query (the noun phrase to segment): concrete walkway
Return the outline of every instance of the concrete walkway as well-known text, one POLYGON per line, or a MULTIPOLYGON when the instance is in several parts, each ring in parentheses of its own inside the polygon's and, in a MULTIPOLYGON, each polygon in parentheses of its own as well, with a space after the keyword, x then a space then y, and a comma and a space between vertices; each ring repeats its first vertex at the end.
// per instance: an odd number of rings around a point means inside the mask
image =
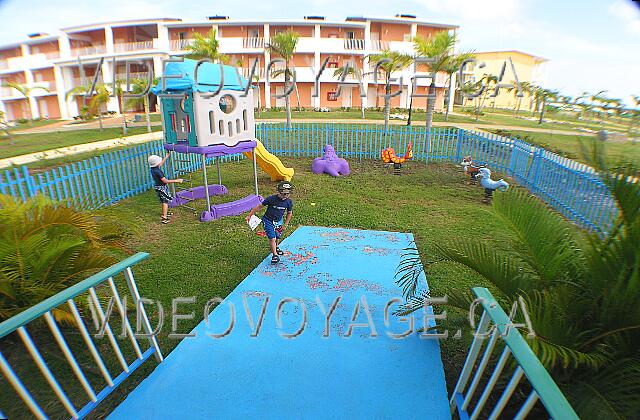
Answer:
POLYGON ((46 159, 53 159, 80 153, 90 152, 100 150, 142 143, 162 138, 163 133, 160 131, 149 133, 125 137, 105 140, 82 144, 32 153, 3 159, 0 159, 0 168, 4 168, 16 165, 22 165, 46 159))

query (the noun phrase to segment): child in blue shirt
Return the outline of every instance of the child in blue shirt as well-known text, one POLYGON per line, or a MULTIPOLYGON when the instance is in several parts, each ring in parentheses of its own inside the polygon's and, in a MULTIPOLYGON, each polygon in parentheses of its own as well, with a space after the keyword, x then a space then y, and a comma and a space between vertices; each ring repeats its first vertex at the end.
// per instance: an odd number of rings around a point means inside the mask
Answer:
POLYGON ((184 179, 175 179, 171 180, 166 178, 164 173, 160 168, 165 162, 170 155, 169 151, 163 159, 157 155, 152 155, 148 157, 148 162, 151 169, 151 173, 154 183, 154 187, 162 208, 161 223, 165 224, 169 223, 168 214, 168 203, 174 199, 169 192, 168 185, 170 183, 182 183, 184 179))
POLYGON ((276 264, 280 261, 280 257, 284 253, 278 246, 278 241, 284 231, 287 227, 292 217, 293 201, 289 198, 294 185, 287 181, 283 181, 278 184, 277 190, 277 194, 265 198, 262 203, 258 205, 250 211, 246 218, 247 223, 256 212, 258 212, 266 206, 267 210, 263 216, 262 220, 269 243, 272 254, 271 264, 276 264))

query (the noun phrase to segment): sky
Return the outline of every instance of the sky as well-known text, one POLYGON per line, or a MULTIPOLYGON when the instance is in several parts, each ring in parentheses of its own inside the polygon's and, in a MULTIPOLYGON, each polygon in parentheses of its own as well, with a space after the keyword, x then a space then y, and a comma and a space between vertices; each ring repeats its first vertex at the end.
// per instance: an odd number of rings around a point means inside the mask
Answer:
POLYGON ((200 0, 173 1, 163 0, 0 0, 0 44, 22 41, 28 33, 41 32, 56 34, 60 28, 84 24, 127 19, 169 17, 200 21, 211 15, 223 15, 238 19, 301 18, 306 15, 320 15, 332 20, 343 20, 348 16, 392 17, 399 13, 412 14, 425 21, 460 25, 460 50, 490 51, 501 50, 519 50, 549 59, 544 86, 575 97, 585 92, 607 91, 606 95, 621 99, 630 106, 630 95, 640 95, 640 7, 629 0, 404 0, 397 2, 370 0, 249 0, 226 3, 200 0))

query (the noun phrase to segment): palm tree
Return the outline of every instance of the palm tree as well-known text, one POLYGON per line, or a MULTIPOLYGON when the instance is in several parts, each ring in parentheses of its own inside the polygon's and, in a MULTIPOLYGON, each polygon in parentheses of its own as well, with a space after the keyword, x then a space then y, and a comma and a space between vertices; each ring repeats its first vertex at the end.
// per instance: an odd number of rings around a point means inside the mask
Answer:
POLYGON ((539 87, 536 91, 537 98, 541 103, 541 107, 539 119, 538 124, 542 124, 544 117, 545 111, 547 106, 547 102, 554 100, 557 96, 559 92, 539 87))
POLYGON ((476 107, 476 116, 475 120, 478 121, 481 112, 485 102, 490 90, 494 88, 498 81, 497 76, 494 75, 484 74, 481 80, 482 84, 484 85, 484 89, 476 107))
MULTIPOLYGON (((440 72, 446 71, 451 57, 452 51, 457 41, 456 35, 445 31, 441 31, 434 36, 426 39, 419 36, 414 37, 414 48, 418 57, 434 59, 434 61, 428 64, 430 70, 434 75, 440 72)), ((426 125, 427 133, 430 133, 433 119, 433 113, 435 106, 435 76, 431 81, 429 86, 428 93, 434 97, 427 97, 426 116, 426 125)))
MULTIPOLYGON (((285 66, 284 70, 278 70, 274 71, 274 75, 284 73, 284 89, 285 93, 289 91, 291 81, 292 73, 290 68, 293 57, 295 53, 300 34, 290 31, 285 31, 274 35, 270 40, 266 47, 267 51, 280 57, 285 60, 285 66)), ((285 102, 287 123, 287 127, 291 127, 291 118, 290 99, 287 93, 285 97, 285 102)))
MULTIPOLYGON (((451 261, 467 267, 488 281, 501 305, 509 306, 519 297, 524 298, 536 337, 530 344, 533 350, 561 387, 581 418, 635 418, 640 410, 640 399, 629 396, 640 394, 640 355, 637 345, 640 340, 640 292, 637 286, 640 281, 640 183, 630 182, 627 177, 635 172, 611 173, 597 162, 602 162, 601 145, 594 141, 593 154, 601 159, 592 161, 620 211, 609 233, 601 234, 582 231, 524 190, 512 190, 495 197, 492 210, 498 221, 510 231, 509 239, 501 244, 499 252, 491 244, 471 238, 434 245, 440 261, 451 261)), ((404 257, 398 270, 398 283, 403 289, 408 302, 402 312, 406 314, 422 307, 424 292, 417 292, 423 266, 414 251, 404 257)), ((467 312, 472 298, 469 292, 454 289, 446 291, 452 306, 467 312)))
MULTIPOLYGON (((100 129, 101 133, 103 131, 102 114, 102 108, 109 102, 111 94, 105 84, 99 84, 94 87, 89 105, 90 112, 98 117, 100 129)), ((67 100, 74 95, 85 94, 91 90, 91 86, 76 86, 67 92, 65 96, 67 100)))
MULTIPOLYGON (((455 88, 452 84, 452 75, 460 70, 462 64, 468 60, 475 58, 475 54, 471 51, 466 52, 450 56, 449 59, 445 65, 444 70, 447 73, 448 77, 449 90, 453 89, 455 93, 455 88)), ((449 110, 448 101, 445 106, 445 121, 448 121, 449 110)), ((446 98, 451 98, 451 92, 446 92, 446 98)))
MULTIPOLYGON (((0 320, 10 317, 72 285, 90 275, 115 263, 114 250, 123 250, 121 242, 123 231, 115 225, 99 221, 93 215, 75 210, 60 203, 55 203, 39 195, 23 202, 9 195, 0 195, 0 268, 0 320)), ((59 309, 53 313, 60 320, 70 320, 70 316, 59 309)))
POLYGON ((515 102, 514 107, 514 111, 513 115, 516 116, 520 109, 522 101, 525 95, 531 95, 531 82, 519 82, 519 90, 522 96, 518 96, 518 88, 516 85, 516 81, 513 81, 513 86, 507 89, 508 91, 513 93, 515 102))
POLYGON ((627 131, 629 137, 636 122, 640 116, 640 109, 637 108, 640 107, 640 95, 632 95, 631 98, 634 103, 635 108, 630 110, 631 115, 630 116, 628 129, 627 131))
POLYGON ((31 87, 27 85, 14 82, 8 82, 2 86, 12 88, 19 92, 26 100, 28 106, 30 119, 33 119, 33 112, 30 101, 32 91, 40 89, 50 93, 50 90, 44 87, 39 86, 35 86, 31 87))
POLYGON ((229 57, 226 55, 219 52, 219 42, 217 39, 217 32, 215 29, 211 29, 205 36, 198 33, 193 32, 194 40, 187 49, 187 53, 185 57, 198 60, 203 59, 209 59, 213 61, 218 61, 224 64, 229 61, 229 57))
POLYGON ((378 54, 373 54, 368 57, 370 62, 376 63, 378 66, 378 70, 383 73, 385 82, 384 112, 385 132, 389 131, 388 130, 390 107, 390 102, 391 86, 390 82, 392 74, 396 71, 402 70, 408 67, 411 63, 413 59, 410 55, 404 54, 396 51, 392 51, 387 49, 378 54))
MULTIPOLYGON (((126 104, 129 107, 133 107, 142 104, 144 108, 146 124, 147 128, 147 132, 152 132, 150 117, 150 110, 149 97, 147 93, 141 97, 133 97, 127 99, 126 104)), ((147 92, 148 80, 144 79, 133 79, 131 82, 132 85, 131 90, 133 94, 141 94, 147 92)), ((157 85, 159 81, 159 77, 154 77, 154 78, 151 84, 153 85, 157 85)))
MULTIPOLYGON (((343 66, 335 69, 333 73, 334 77, 341 78, 346 69, 346 76, 350 76, 355 78, 359 76, 359 74, 359 70, 356 69, 356 65, 354 64, 347 67, 343 66)), ((361 118, 365 120, 365 104, 366 98, 361 97, 361 118)), ((364 73, 360 75, 360 76, 364 76, 364 73)))

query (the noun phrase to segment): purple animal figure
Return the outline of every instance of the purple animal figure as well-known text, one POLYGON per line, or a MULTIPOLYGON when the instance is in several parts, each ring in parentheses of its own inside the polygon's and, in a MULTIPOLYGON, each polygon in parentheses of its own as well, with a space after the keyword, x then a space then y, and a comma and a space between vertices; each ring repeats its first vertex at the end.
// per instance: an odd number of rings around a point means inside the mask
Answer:
POLYGON ((327 144, 324 148, 324 157, 315 158, 312 163, 311 168, 312 172, 316 174, 326 173, 335 177, 342 175, 349 175, 350 171, 348 162, 344 159, 338 157, 334 149, 331 145, 327 144))

